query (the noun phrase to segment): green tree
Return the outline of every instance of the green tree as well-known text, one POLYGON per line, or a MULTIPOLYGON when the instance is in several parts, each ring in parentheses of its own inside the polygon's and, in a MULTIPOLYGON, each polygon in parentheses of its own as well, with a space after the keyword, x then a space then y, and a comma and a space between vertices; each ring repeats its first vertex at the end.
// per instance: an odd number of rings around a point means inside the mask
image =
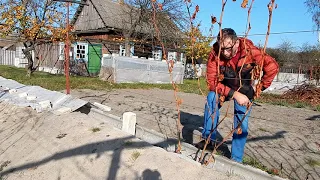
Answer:
POLYGON ((208 58, 209 52, 210 54, 211 48, 210 44, 213 40, 213 37, 208 37, 203 35, 201 31, 200 32, 199 27, 193 27, 193 30, 191 30, 185 34, 189 37, 185 40, 185 44, 186 48, 185 47, 186 54, 189 60, 191 60, 193 56, 193 58, 194 62, 200 59, 204 61, 202 62, 206 62, 208 58))

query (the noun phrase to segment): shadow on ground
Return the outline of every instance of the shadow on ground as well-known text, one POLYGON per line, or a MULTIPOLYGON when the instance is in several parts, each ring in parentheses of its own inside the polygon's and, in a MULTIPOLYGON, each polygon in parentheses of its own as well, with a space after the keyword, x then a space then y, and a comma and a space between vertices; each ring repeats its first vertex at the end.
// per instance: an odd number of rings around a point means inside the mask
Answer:
MULTIPOLYGON (((28 169, 32 169, 45 164, 52 161, 56 161, 67 158, 77 156, 95 154, 97 159, 104 153, 110 151, 114 152, 112 158, 111 165, 107 174, 107 180, 112 180, 116 179, 117 175, 120 165, 121 154, 124 149, 132 149, 153 146, 143 141, 139 142, 133 142, 129 144, 131 145, 126 145, 125 142, 134 138, 135 137, 131 136, 127 137, 110 140, 102 141, 97 142, 84 145, 64 151, 59 152, 51 156, 46 157, 41 160, 32 162, 17 166, 4 170, 0 172, 0 177, 3 177, 12 173, 28 169)), ((161 179, 161 175, 158 171, 154 171, 147 169, 142 173, 142 177, 136 177, 136 179, 161 179)), ((91 179, 90 174, 86 174, 88 178, 91 179)))
POLYGON ((320 120, 320 115, 316 115, 312 116, 306 119, 307 120, 320 120))

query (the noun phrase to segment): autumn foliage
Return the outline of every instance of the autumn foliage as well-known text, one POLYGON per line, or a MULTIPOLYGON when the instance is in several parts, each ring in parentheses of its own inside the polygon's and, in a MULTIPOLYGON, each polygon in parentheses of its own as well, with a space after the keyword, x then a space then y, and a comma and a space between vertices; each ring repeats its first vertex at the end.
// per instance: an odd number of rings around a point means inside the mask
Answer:
POLYGON ((186 47, 186 55, 189 57, 194 57, 195 60, 200 59, 206 61, 211 50, 211 46, 210 44, 213 40, 213 38, 212 37, 208 37, 203 35, 199 28, 199 26, 195 27, 193 27, 193 29, 187 32, 187 36, 191 38, 188 38, 185 43, 186 47))
POLYGON ((0 31, 3 36, 11 34, 15 34, 22 39, 26 41, 35 41, 39 39, 45 39, 53 41, 56 40, 62 40, 65 36, 67 30, 64 26, 64 21, 63 4, 47 0, 5 0, 1 1, 0 8, 0 21, 2 25, 0 27, 0 31))
MULTIPOLYGON (((11 35, 17 37, 18 41, 22 42, 24 46, 23 52, 25 57, 28 61, 27 72, 28 77, 38 68, 34 64, 34 60, 31 52, 34 51, 36 55, 36 47, 44 43, 49 43, 61 41, 65 40, 67 31, 71 29, 69 26, 68 28, 64 27, 66 14, 65 12, 64 3, 56 2, 49 0, 2 0, 0 3, 0 34, 4 37, 11 35)), ((34 58, 39 59, 39 56, 34 58)))

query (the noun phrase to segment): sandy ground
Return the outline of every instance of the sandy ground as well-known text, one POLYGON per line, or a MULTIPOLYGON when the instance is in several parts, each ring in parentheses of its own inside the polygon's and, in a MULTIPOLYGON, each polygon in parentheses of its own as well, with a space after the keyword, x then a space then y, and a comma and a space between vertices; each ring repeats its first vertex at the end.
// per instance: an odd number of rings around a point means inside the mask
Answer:
POLYGON ((86 115, 78 112, 57 116, 51 113, 42 113, 38 114, 30 108, 18 107, 7 103, 1 102, 0 107, 0 179, 46 180, 95 179, 106 179, 110 180, 117 179, 205 179, 242 179, 232 174, 224 174, 201 166, 193 162, 188 161, 180 157, 176 154, 170 153, 160 148, 152 146, 108 125, 97 119, 93 119, 86 115), (92 132, 94 128, 97 132, 92 132))
MULTIPOLYGON (((260 104, 260 106, 254 106, 249 121, 249 135, 245 151, 246 155, 258 160, 264 165, 268 167, 277 169, 281 172, 281 176, 293 179, 320 179, 320 113, 305 109, 283 107, 264 104, 260 104)), ((142 126, 165 134, 169 137, 176 137, 176 123, 177 115, 176 106, 174 100, 173 91, 156 89, 148 90, 128 90, 123 89, 111 91, 74 90, 70 93, 73 95, 90 102, 98 102, 110 106, 112 109, 110 113, 121 117, 124 112, 130 111, 137 113, 137 123, 142 126)), ((181 122, 183 125, 183 137, 186 142, 193 143, 200 141, 199 130, 200 132, 203 124, 203 114, 205 99, 203 96, 194 94, 180 93, 177 95, 183 99, 183 103, 181 106, 181 122)), ((228 115, 219 128, 219 133, 223 137, 231 130, 233 121, 233 106, 231 102, 230 105, 228 115)), ((226 157, 230 156, 230 148, 231 138, 226 143, 223 152, 226 157)), ((223 117, 227 109, 229 103, 225 103, 221 110, 221 117, 223 117)))

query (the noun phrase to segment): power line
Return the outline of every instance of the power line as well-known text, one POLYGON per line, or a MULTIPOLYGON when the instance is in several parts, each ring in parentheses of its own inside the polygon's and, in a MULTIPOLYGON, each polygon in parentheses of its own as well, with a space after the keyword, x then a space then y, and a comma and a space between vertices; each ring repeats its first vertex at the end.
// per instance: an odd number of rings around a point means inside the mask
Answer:
MULTIPOLYGON (((291 34, 304 33, 315 32, 319 32, 316 30, 303 30, 299 31, 289 31, 279 32, 269 33, 272 34, 276 35, 283 34, 291 34)), ((259 36, 266 35, 266 33, 259 33, 255 34, 250 34, 247 36, 259 36)), ((239 35, 242 36, 246 36, 244 35, 239 35)))
MULTIPOLYGON (((292 34, 305 33, 316 32, 320 32, 317 30, 302 30, 300 31, 290 31, 276 32, 272 32, 268 34, 273 35, 288 34, 292 34)), ((264 36, 267 34, 265 33, 258 33, 254 34, 248 34, 248 36, 264 36)), ((209 36, 207 37, 211 37, 215 38, 217 36, 209 36)), ((240 36, 246 36, 243 34, 239 34, 241 35, 237 35, 240 36)))

